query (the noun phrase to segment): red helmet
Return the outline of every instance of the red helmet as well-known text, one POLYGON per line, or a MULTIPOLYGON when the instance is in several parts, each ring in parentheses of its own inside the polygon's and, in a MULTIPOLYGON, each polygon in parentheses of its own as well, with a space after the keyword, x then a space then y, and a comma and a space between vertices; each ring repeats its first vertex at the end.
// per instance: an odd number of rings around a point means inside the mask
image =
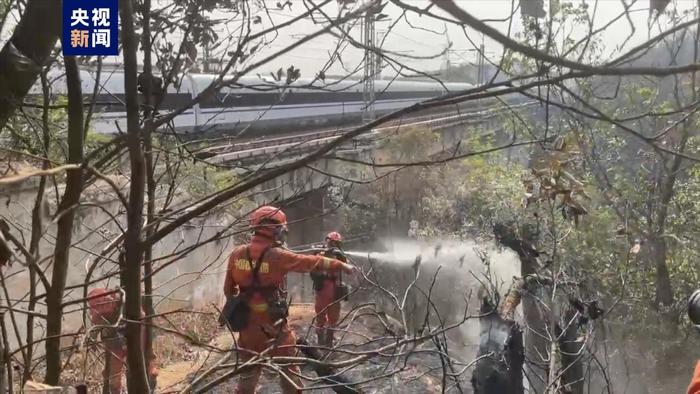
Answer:
POLYGON ((331 232, 326 235, 326 241, 342 242, 343 239, 342 238, 341 234, 337 232, 331 232))
POLYGON ((250 225, 253 227, 257 227, 263 225, 267 222, 283 225, 287 225, 287 218, 285 214, 281 209, 271 206, 262 206, 256 210, 251 214, 250 221, 250 225))
POLYGON ((94 288, 88 294, 88 303, 90 310, 93 314, 104 316, 115 312, 119 306, 119 294, 108 294, 110 291, 104 288, 94 288))

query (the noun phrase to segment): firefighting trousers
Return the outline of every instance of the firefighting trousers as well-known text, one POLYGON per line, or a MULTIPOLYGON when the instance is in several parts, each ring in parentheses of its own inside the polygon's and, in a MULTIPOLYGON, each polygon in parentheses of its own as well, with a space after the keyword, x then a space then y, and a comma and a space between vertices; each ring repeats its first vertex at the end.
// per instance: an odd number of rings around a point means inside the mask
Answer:
MULTIPOLYGON (((107 343, 105 347, 106 354, 105 357, 105 367, 103 370, 103 377, 104 381, 109 383, 103 389, 103 394, 122 394, 122 380, 126 362, 126 347, 118 342, 114 344, 107 343)), ((149 381, 149 385, 154 385, 157 374, 157 370, 151 362, 147 367, 147 373, 149 381)))
MULTIPOLYGON (((259 353, 271 347, 273 348, 264 354, 274 357, 293 357, 297 355, 296 344, 296 338, 285 322, 280 328, 274 328, 268 324, 262 324, 258 321, 250 323, 248 327, 239 333, 239 347, 243 349, 238 355, 240 363, 245 362, 255 355, 250 352, 259 353)), ((298 376, 299 372, 298 366, 292 365, 283 365, 280 369, 280 385, 284 394, 301 393, 293 384, 301 388, 303 384, 298 376)), ((254 394, 262 371, 261 367, 255 366, 244 369, 241 373, 236 393, 241 394, 254 394)))
POLYGON ((326 330, 336 325, 340 317, 341 307, 340 302, 336 302, 335 287, 334 281, 330 280, 325 280, 322 289, 316 292, 315 305, 317 334, 320 336, 332 331, 326 330))

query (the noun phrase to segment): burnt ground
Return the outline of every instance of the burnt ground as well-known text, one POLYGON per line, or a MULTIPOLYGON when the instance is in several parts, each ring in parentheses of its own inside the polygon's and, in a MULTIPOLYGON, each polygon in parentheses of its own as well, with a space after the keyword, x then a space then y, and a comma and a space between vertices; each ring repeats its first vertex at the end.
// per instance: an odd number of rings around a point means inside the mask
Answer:
MULTIPOLYGON (((344 372, 342 376, 353 382, 364 382, 360 387, 362 393, 442 393, 442 366, 434 343, 429 341, 418 345, 408 345, 401 357, 388 354, 375 354, 369 359, 344 372)), ((348 333, 337 347, 352 352, 366 352, 391 343, 395 340, 387 336, 384 325, 361 318, 353 325, 352 334, 348 333)), ((190 362, 174 368, 170 366, 162 369, 159 379, 159 386, 164 388, 161 393, 177 392, 203 371, 214 365, 221 355, 205 355, 209 352, 201 352, 198 361, 190 362)), ((312 306, 297 305, 291 310, 290 325, 300 337, 305 337, 309 331, 311 321, 314 315, 312 306)), ((278 376, 272 372, 264 371, 258 387, 258 393, 263 394, 281 393, 278 376)), ((238 378, 235 377, 208 392, 214 394, 230 393, 235 391, 238 378)), ((305 382, 306 388, 315 393, 330 394, 335 393, 332 389, 318 387, 327 384, 317 380, 305 382)), ((463 393, 472 393, 470 382, 471 368, 461 375, 460 384, 463 393)), ((228 347, 232 341, 229 333, 222 333, 214 341, 218 347, 228 347)), ((304 366, 301 371, 303 375, 313 378, 318 377, 310 366, 304 366)), ((447 392, 460 392, 452 378, 447 383, 447 392)), ((347 354, 336 353, 328 356, 335 360, 341 360, 349 358, 347 354)), ((204 380, 203 384, 225 372, 221 371, 204 380)), ((308 339, 311 344, 315 344, 315 335, 308 335, 308 339)), ((454 366, 459 370, 464 366, 454 366)))

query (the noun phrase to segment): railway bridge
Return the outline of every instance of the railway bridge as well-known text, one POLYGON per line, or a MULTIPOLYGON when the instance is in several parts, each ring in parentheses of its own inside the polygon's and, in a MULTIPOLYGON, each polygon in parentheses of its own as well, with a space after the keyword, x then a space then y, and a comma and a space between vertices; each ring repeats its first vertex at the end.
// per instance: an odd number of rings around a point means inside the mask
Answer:
MULTIPOLYGON (((424 127, 441 135, 438 143, 425 149, 427 154, 438 154, 455 147, 460 141, 474 137, 474 133, 485 135, 496 135, 504 145, 510 137, 503 129, 503 116, 514 111, 538 112, 538 105, 534 102, 526 102, 506 108, 481 109, 470 111, 446 111, 420 115, 391 122, 357 137, 341 146, 334 152, 334 156, 366 161, 372 161, 372 153, 386 141, 388 136, 398 134, 409 128, 424 127)), ((318 242, 324 232, 333 229, 334 219, 328 213, 327 188, 338 180, 333 177, 342 161, 331 159, 321 159, 311 167, 305 167, 268 181, 257 187, 250 196, 258 204, 273 202, 282 205, 291 219, 289 245, 298 245, 318 242)), ((316 150, 347 132, 351 127, 311 131, 302 130, 281 137, 261 138, 232 143, 223 143, 209 147, 199 152, 199 156, 211 163, 232 168, 234 172, 242 175, 261 169, 273 168, 288 163, 316 150)), ((516 159, 524 157, 516 152, 510 152, 516 159)))

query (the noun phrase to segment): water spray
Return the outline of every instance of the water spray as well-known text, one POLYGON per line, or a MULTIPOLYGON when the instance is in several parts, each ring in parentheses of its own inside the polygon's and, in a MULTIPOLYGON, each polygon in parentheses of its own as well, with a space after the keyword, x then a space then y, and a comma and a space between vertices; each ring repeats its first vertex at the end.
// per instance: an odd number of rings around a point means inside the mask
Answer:
POLYGON ((394 251, 385 252, 365 250, 347 250, 343 253, 353 258, 367 260, 377 264, 384 264, 411 267, 415 270, 422 265, 428 265, 435 266, 439 265, 448 266, 456 266, 463 267, 466 258, 468 254, 476 255, 474 249, 477 245, 471 242, 467 242, 445 241, 441 240, 434 243, 430 242, 428 243, 410 240, 395 240, 390 242, 395 246, 394 251))

